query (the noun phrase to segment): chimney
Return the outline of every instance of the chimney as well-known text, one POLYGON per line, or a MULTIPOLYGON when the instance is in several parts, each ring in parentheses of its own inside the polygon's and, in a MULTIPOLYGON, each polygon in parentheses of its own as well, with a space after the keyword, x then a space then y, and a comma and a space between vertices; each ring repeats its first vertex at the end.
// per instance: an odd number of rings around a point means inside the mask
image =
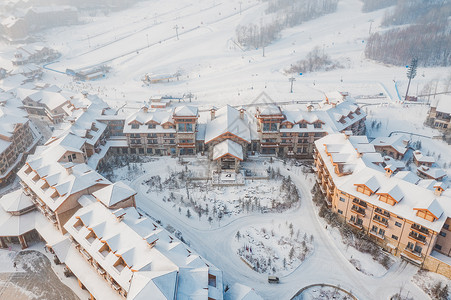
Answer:
POLYGON ((240 108, 239 113, 240 111, 240 119, 244 120, 244 110, 245 112, 244 108, 240 108))
POLYGON ((386 172, 385 173, 385 174, 387 177, 391 177, 393 174, 393 172, 389 166, 385 167, 386 172))
POLYGON ((211 121, 215 119, 215 113, 216 109, 214 108, 213 107, 210 111, 211 119, 211 121))
POLYGON ((435 195, 440 196, 445 189, 444 190, 443 183, 440 182, 440 183, 435 184, 434 187, 435 191, 434 192, 435 195))
POLYGON ((126 213, 124 209, 122 208, 120 208, 114 211, 113 212, 113 213, 118 221, 119 222, 121 222, 123 219, 126 213))
POLYGON ((349 137, 353 134, 351 130, 347 130, 343 132, 345 136, 345 139, 349 139, 349 137))

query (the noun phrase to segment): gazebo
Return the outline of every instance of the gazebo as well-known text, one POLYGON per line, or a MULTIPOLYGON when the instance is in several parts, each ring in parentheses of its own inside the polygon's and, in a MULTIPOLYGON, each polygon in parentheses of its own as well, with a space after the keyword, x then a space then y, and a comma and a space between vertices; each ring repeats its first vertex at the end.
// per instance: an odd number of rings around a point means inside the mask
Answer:
POLYGON ((29 196, 25 195, 21 189, 7 194, 0 198, 0 247, 5 248, 7 247, 7 242, 11 242, 13 243, 18 241, 23 249, 28 248, 28 243, 32 238, 33 232, 35 229, 35 217, 37 212, 32 210, 36 209, 29 196))

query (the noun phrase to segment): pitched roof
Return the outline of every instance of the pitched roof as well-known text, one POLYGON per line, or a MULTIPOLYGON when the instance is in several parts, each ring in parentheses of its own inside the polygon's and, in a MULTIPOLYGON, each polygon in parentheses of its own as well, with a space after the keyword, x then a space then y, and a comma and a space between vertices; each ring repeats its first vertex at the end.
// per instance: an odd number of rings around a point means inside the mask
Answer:
POLYGON ((30 197, 24 194, 21 188, 18 190, 14 191, 5 195, 0 198, 0 203, 3 208, 6 212, 17 212, 24 209, 28 208, 34 205, 30 197))
POLYGON ((226 155, 230 155, 242 161, 244 156, 243 155, 243 150, 241 145, 231 140, 227 139, 226 139, 213 147, 213 160, 216 160, 226 155))
POLYGON ((98 190, 91 194, 95 197, 107 207, 110 207, 117 203, 129 198, 134 195, 136 195, 136 191, 135 191, 123 182, 119 181, 98 190))
POLYGON ((244 115, 243 120, 240 116, 240 112, 236 109, 228 105, 227 105, 215 111, 215 117, 212 121, 208 122, 205 135, 205 144, 220 136, 223 134, 228 132, 236 136, 249 143, 251 142, 251 138, 250 125, 246 115, 244 115))

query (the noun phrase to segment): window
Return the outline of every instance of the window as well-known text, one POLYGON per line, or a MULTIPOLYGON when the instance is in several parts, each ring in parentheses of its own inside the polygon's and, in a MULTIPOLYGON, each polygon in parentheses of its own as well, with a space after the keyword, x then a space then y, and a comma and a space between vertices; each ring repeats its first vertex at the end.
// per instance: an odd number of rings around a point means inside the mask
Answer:
POLYGON ((341 197, 338 199, 342 202, 345 202, 345 199, 342 197, 341 197))
POLYGON ((372 231, 376 233, 377 233, 378 229, 378 227, 374 225, 373 224, 371 231, 372 231))
POLYGON ((444 229, 449 230, 449 224, 444 224, 443 227, 444 229))
POLYGON ((338 213, 341 214, 343 214, 343 211, 339 209, 338 208, 338 213))
POLYGON ((156 125, 154 124, 148 124, 148 129, 155 129, 156 127, 156 125))
POLYGON ((300 123, 299 126, 301 128, 307 128, 307 124, 305 123, 300 123))
POLYGON ((446 233, 441 231, 440 234, 441 235, 439 236, 446 237, 446 233))
POLYGON ((322 126, 323 125, 319 122, 315 122, 317 123, 314 123, 314 128, 321 128, 322 126))
POLYGON ((395 224, 397 227, 401 227, 403 225, 399 222, 395 222, 395 224))
POLYGON ((277 124, 275 123, 263 123, 263 131, 277 131, 277 124))
POLYGON ((384 236, 385 234, 385 230, 381 228, 379 230, 379 234, 380 236, 384 236))
POLYGON ((441 250, 442 248, 442 246, 438 244, 437 243, 434 247, 436 248, 434 249, 441 250))
POLYGON ((154 149, 150 148, 147 148, 147 154, 153 154, 153 151, 152 150, 154 149))
POLYGON ((213 274, 208 274, 208 285, 214 287, 216 287, 216 276, 212 275, 213 274))
POLYGON ((131 123, 131 128, 134 129, 138 129, 139 128, 139 124, 135 123, 133 123, 132 125, 131 123))
POLYGON ((179 123, 178 126, 178 131, 181 132, 192 132, 193 130, 193 124, 191 123, 179 123))
POLYGON ((393 238, 391 239, 398 240, 398 237, 395 235, 390 236, 393 238))
POLYGON ((72 154, 72 159, 74 159, 75 161, 76 157, 76 154, 74 154, 76 153, 72 154))

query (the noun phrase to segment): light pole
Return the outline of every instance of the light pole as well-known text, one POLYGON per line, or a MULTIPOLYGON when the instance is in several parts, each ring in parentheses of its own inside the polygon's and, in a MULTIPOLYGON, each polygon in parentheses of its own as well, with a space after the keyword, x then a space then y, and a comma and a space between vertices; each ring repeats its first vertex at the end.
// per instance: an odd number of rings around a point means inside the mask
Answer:
POLYGON ((293 82, 297 80, 293 77, 290 77, 289 80, 291 83, 290 93, 293 93, 293 82))
POLYGON ((179 28, 178 25, 175 25, 174 28, 176 31, 177 40, 179 40, 178 29, 179 28))
POLYGON ((147 44, 148 49, 150 47, 149 42, 148 34, 146 34, 147 44))

